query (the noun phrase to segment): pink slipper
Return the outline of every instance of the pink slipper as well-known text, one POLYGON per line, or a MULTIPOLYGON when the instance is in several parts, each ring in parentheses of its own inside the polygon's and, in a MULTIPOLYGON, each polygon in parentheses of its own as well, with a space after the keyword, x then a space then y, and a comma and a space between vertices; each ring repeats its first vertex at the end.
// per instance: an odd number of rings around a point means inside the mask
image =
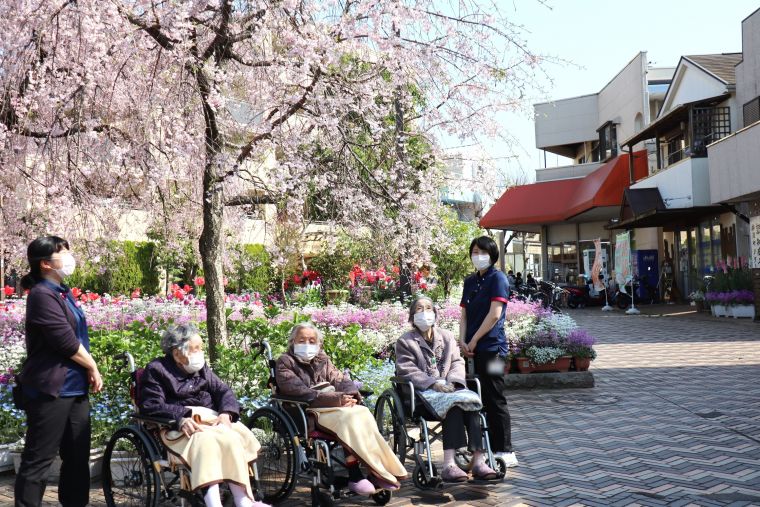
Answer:
POLYGON ((484 463, 473 466, 472 472, 473 478, 479 480, 494 480, 499 478, 499 473, 489 467, 484 463))
POLYGON ((370 479, 378 490, 382 490, 395 491, 401 488, 397 485, 384 480, 384 479, 377 477, 373 475, 370 479))
POLYGON ((376 492, 376 488, 368 479, 363 479, 357 482, 349 482, 348 485, 349 490, 360 496, 368 496, 376 492))

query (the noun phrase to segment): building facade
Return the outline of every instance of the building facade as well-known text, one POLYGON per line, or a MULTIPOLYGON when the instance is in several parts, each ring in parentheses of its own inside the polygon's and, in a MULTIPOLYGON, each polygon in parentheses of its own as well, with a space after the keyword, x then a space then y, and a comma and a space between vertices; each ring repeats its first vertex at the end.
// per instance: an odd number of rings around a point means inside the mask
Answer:
POLYGON ((602 239, 603 256, 611 260, 614 232, 607 228, 611 219, 618 218, 624 190, 633 182, 649 174, 651 161, 643 141, 624 151, 619 141, 631 137, 646 127, 664 97, 674 69, 649 67, 645 51, 637 55, 597 93, 535 105, 536 146, 542 150, 572 159, 572 164, 560 167, 536 169, 536 183, 509 188, 479 222, 484 228, 540 234, 542 278, 570 284, 578 283, 578 276, 588 271, 587 262, 594 248, 594 239, 602 239))

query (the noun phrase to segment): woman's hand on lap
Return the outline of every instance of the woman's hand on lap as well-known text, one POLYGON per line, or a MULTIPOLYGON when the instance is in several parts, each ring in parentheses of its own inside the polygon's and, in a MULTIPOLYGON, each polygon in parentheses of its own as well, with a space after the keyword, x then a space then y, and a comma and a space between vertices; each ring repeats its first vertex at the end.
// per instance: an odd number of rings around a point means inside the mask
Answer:
POLYGON ((226 413, 221 413, 218 417, 216 424, 217 425, 223 425, 228 428, 232 428, 232 423, 231 419, 230 414, 226 413))
POLYGON ((341 398, 341 406, 346 407, 350 407, 356 405, 357 401, 355 397, 352 395, 348 395, 344 394, 341 398))
POLYGON ((188 438, 195 432, 203 431, 202 427, 191 418, 184 418, 180 429, 188 438))

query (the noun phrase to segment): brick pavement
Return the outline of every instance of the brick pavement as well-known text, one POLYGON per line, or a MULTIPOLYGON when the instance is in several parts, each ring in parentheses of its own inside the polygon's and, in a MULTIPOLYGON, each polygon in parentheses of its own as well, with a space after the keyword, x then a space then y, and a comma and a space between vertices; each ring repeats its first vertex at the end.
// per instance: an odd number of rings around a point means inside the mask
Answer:
MULTIPOLYGON (((694 315, 688 307, 643 307, 651 316, 625 316, 618 311, 605 315, 596 308, 573 311, 571 315, 600 339, 599 356, 592 366, 597 382, 595 389, 514 391, 509 393, 514 439, 520 463, 501 485, 487 487, 468 485, 448 487, 441 492, 423 494, 408 484, 389 504, 395 506, 445 504, 467 506, 517 505, 602 506, 633 505, 714 506, 760 505, 760 324, 694 315)), ((11 503, 13 475, 0 476, 0 506, 11 503)), ((308 499, 303 489, 285 505, 305 505, 308 499)), ((93 485, 93 506, 104 505, 97 484, 93 485)), ((372 501, 342 501, 341 505, 373 505, 372 501)), ((55 488, 50 487, 45 498, 54 506, 55 488)))

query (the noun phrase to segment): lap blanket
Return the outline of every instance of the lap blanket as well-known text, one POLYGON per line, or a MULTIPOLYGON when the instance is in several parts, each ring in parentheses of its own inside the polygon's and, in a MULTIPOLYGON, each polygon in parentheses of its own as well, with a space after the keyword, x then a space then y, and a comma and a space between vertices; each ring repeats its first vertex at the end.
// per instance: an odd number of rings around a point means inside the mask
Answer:
POLYGON ((467 389, 463 389, 447 393, 435 391, 431 389, 416 392, 422 399, 426 408, 433 414, 437 415, 440 419, 444 419, 449 410, 456 405, 464 411, 478 411, 482 409, 482 403, 476 392, 467 389))
POLYGON ((249 463, 255 460, 260 446, 250 429, 239 422, 233 423, 231 428, 221 425, 214 425, 217 419, 217 412, 204 407, 190 407, 193 412, 193 419, 200 424, 203 430, 192 434, 189 438, 182 432, 170 430, 162 432, 161 439, 171 453, 180 458, 182 462, 191 468, 191 486, 193 490, 226 481, 232 482, 246 488, 249 498, 253 498, 250 481, 249 463))
POLYGON ((335 435, 340 443, 346 448, 346 452, 354 455, 371 470, 373 474, 391 484, 400 485, 399 480, 407 476, 406 470, 390 448, 377 429, 377 425, 370 411, 364 406, 357 405, 352 407, 335 407, 308 409, 308 413, 314 414, 316 426, 335 435))

